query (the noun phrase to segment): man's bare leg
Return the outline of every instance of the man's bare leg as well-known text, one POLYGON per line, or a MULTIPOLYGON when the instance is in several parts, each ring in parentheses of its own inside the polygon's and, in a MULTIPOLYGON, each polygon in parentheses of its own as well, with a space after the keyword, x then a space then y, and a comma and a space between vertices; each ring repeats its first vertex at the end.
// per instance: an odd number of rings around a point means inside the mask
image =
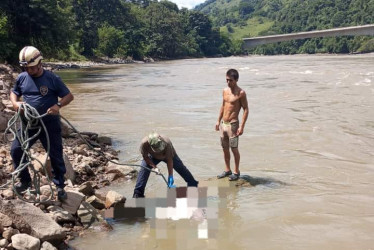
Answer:
POLYGON ((231 148, 232 152, 233 152, 235 164, 235 168, 234 173, 238 174, 239 172, 240 155, 238 148, 231 148))
POLYGON ((230 171, 230 153, 229 148, 223 148, 224 156, 225 166, 226 170, 225 170, 226 172, 230 171))

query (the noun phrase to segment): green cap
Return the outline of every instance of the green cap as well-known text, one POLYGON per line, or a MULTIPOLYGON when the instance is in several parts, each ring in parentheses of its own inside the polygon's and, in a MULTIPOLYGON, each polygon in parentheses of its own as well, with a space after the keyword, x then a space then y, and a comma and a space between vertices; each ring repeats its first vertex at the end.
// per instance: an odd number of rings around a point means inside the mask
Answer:
POLYGON ((166 145, 166 144, 162 139, 160 135, 156 132, 153 132, 148 135, 148 143, 149 143, 151 147, 154 152, 160 152, 164 150, 166 145))

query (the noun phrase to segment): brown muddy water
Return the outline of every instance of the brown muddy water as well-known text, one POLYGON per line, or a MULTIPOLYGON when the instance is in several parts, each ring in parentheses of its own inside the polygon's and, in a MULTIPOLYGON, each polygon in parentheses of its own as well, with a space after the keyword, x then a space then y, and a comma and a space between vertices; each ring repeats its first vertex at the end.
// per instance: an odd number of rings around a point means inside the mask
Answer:
MULTIPOLYGON (((209 186, 205 214, 192 218, 177 217, 152 220, 120 220, 112 222, 115 229, 110 233, 93 232, 72 242, 77 249, 308 249, 374 249, 374 54, 360 55, 316 55, 232 57, 228 58, 180 60, 147 64, 134 64, 58 72, 77 98, 61 112, 81 131, 94 131, 114 138, 115 147, 121 151, 121 162, 136 161, 139 157, 138 147, 142 138, 153 130, 170 137, 180 157, 203 186, 209 186), (250 112, 244 133, 240 138, 239 147, 241 154, 241 173, 250 176, 257 186, 238 188, 226 181, 205 181, 222 172, 224 164, 218 134, 214 129, 222 99, 222 89, 226 86, 225 73, 230 68, 239 69, 239 84, 247 93, 250 112), (223 195, 217 195, 224 185, 228 191, 223 195)), ((166 188, 162 178, 151 174, 146 191, 147 198, 158 197, 160 192, 165 194, 166 188)), ((130 198, 136 181, 128 181, 109 187, 130 198)), ((179 175, 175 173, 176 185, 181 186, 186 185, 179 175)), ((166 174, 166 165, 161 165, 161 171, 166 174)))

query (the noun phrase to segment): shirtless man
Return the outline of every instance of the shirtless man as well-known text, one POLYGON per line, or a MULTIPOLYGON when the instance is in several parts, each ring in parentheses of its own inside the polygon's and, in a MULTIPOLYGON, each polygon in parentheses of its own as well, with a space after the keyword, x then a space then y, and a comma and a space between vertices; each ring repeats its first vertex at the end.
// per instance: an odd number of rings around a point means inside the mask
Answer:
POLYGON ((239 169, 240 157, 238 146, 239 136, 243 134, 245 124, 248 117, 248 104, 246 94, 237 84, 239 77, 238 71, 234 69, 229 69, 226 74, 226 79, 228 87, 223 90, 223 100, 219 115, 218 120, 215 126, 216 131, 220 131, 221 135, 221 144, 224 152, 225 170, 222 174, 218 175, 217 178, 223 178, 228 176, 230 181, 234 181, 239 179, 240 173, 239 169), (235 169, 233 173, 230 168, 230 154, 229 147, 234 155, 235 165, 235 169), (240 124, 238 118, 241 108, 244 110, 242 121, 240 124))

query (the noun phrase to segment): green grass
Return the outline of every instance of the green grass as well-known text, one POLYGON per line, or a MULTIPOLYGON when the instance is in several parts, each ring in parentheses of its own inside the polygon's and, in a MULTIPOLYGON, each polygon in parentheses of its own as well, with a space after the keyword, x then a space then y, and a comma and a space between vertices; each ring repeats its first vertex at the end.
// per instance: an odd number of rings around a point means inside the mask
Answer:
POLYGON ((241 27, 237 27, 230 24, 234 31, 233 33, 229 33, 228 30, 227 25, 220 28, 220 31, 229 35, 231 38, 238 39, 246 38, 251 37, 257 37, 260 32, 268 30, 272 26, 274 22, 269 20, 270 19, 265 18, 253 17, 255 18, 248 19, 246 25, 246 26, 241 27))
POLYGON ((208 11, 214 7, 215 7, 222 10, 225 9, 231 9, 233 7, 238 7, 240 2, 240 0, 217 0, 213 3, 208 5, 202 9, 203 12, 208 11))

